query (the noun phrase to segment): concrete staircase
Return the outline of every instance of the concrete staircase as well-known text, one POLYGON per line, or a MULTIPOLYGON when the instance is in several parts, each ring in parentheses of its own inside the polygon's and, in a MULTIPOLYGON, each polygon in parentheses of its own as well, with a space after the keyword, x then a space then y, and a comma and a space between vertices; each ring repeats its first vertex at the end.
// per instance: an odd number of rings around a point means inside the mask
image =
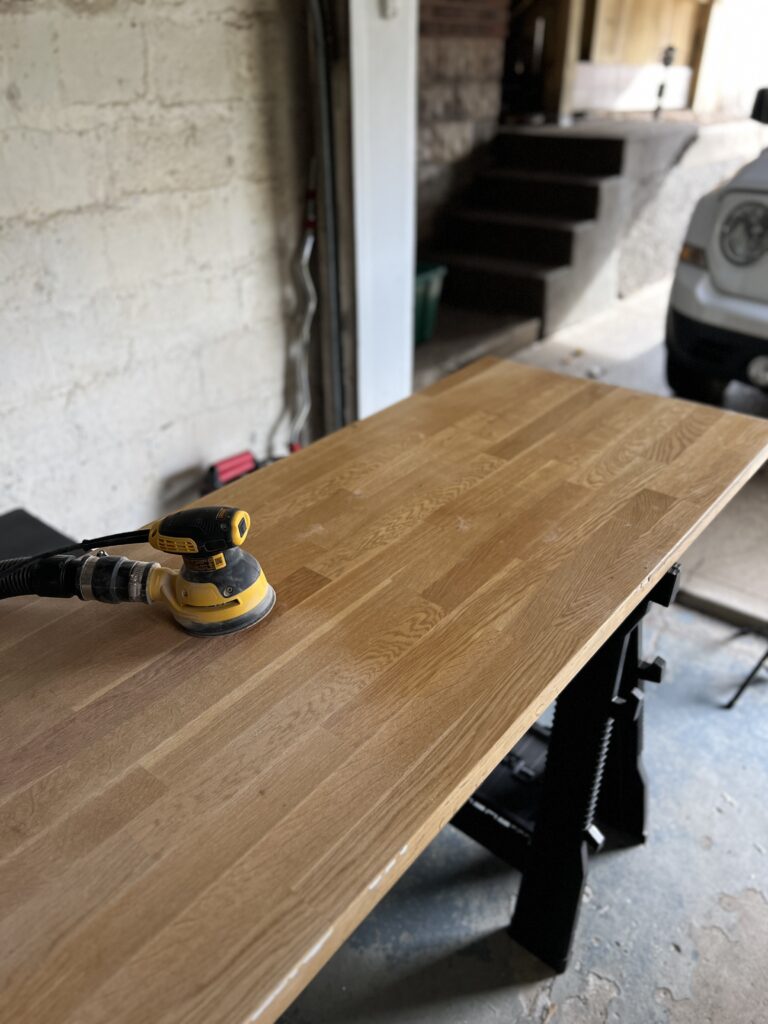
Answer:
POLYGON ((552 129, 501 129, 491 146, 489 164, 444 213, 439 232, 426 256, 449 267, 444 290, 445 301, 453 306, 508 314, 512 317, 538 317, 544 334, 606 306, 616 297, 615 250, 623 216, 625 140, 620 137, 552 129))

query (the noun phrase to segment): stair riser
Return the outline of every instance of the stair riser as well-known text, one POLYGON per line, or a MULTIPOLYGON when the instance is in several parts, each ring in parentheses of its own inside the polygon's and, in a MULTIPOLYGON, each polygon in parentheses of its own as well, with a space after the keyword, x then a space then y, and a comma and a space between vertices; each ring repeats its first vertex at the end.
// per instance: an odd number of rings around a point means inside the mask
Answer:
POLYGON ((560 229, 505 224, 501 222, 473 220, 469 218, 455 216, 450 218, 446 227, 446 241, 449 247, 490 256, 512 259, 527 260, 553 266, 570 264, 573 248, 573 232, 560 229))
POLYGON ((598 185, 564 184, 557 185, 533 179, 511 181, 489 175, 480 178, 473 188, 471 194, 471 204, 487 208, 560 217, 573 220, 595 218, 598 209, 599 191, 598 185))
POLYGON ((524 169, 556 172, 566 174, 581 174, 601 176, 621 173, 623 157, 623 142, 619 140, 604 140, 507 134, 501 134, 493 142, 493 156, 500 165, 524 169))
POLYGON ((444 291, 446 301, 456 305, 492 311, 521 313, 537 316, 541 313, 544 302, 544 281, 518 278, 512 275, 491 273, 486 270, 450 267, 445 280, 444 291))

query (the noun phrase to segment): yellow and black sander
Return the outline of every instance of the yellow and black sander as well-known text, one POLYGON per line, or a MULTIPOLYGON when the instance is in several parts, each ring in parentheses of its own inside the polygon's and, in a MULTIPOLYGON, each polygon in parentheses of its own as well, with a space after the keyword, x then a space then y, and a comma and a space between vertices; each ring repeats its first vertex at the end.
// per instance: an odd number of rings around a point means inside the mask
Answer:
POLYGON ((113 603, 134 602, 167 606, 177 623, 190 634, 207 637, 224 635, 245 629, 264 619, 275 605, 276 596, 257 560, 242 548, 250 526, 250 517, 245 510, 221 506, 196 508, 173 513, 137 531, 94 538, 38 556, 0 561, 0 598, 27 595, 69 597, 113 603), (107 554, 102 547, 146 542, 159 551, 182 556, 182 568, 176 569, 155 562, 137 561, 107 554))

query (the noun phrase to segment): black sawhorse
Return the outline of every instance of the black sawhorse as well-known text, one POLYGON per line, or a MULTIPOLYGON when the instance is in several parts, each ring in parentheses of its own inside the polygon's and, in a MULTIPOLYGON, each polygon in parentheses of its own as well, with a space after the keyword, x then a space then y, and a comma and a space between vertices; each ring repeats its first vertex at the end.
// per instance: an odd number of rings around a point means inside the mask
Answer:
POLYGON ((551 728, 535 725, 485 781, 454 818, 452 823, 523 873, 509 932, 519 943, 560 973, 567 965, 587 874, 588 853, 604 845, 604 830, 614 845, 628 846, 644 842, 646 835, 646 787, 641 758, 642 746, 644 682, 661 682, 664 665, 660 657, 649 663, 640 659, 641 624, 651 602, 669 607, 679 588, 680 568, 674 565, 587 663, 557 699, 551 728))

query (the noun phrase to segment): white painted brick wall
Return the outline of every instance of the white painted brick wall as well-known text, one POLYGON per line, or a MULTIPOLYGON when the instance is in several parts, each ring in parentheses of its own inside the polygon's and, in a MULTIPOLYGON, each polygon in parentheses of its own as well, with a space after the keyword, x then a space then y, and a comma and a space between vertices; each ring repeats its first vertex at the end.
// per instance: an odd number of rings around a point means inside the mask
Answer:
MULTIPOLYGON (((292 293, 290 263, 301 226, 308 123, 305 105, 303 4, 297 0, 0 0, 0 332, 4 369, 0 377, 0 512, 21 505, 75 536, 135 526, 189 498, 188 486, 212 460, 250 446, 261 456, 282 409, 292 293)), ((286 441, 284 419, 277 443, 286 441)))

